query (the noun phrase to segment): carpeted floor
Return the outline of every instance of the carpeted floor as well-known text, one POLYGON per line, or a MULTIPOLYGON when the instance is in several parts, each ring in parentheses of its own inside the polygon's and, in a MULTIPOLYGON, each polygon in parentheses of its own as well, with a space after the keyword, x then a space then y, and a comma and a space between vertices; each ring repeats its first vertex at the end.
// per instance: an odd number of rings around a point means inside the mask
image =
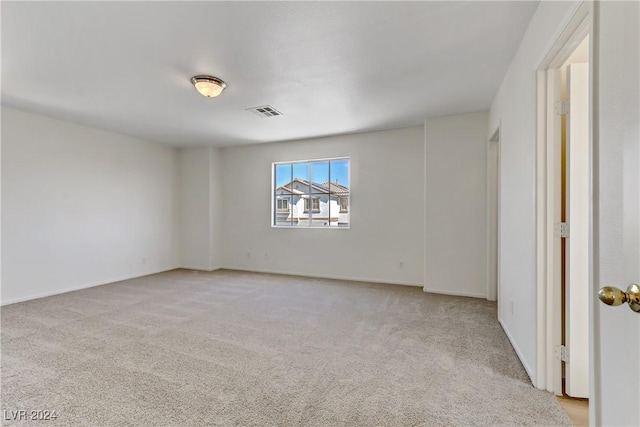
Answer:
POLYGON ((39 423, 51 426, 122 426, 126 425, 171 426, 357 426, 572 425, 553 395, 533 388, 496 319, 496 304, 477 299, 426 294, 417 288, 226 271, 203 273, 178 270, 3 307, 1 311, 2 394, 3 424, 31 424, 11 421, 15 410, 56 410, 57 420, 39 423))

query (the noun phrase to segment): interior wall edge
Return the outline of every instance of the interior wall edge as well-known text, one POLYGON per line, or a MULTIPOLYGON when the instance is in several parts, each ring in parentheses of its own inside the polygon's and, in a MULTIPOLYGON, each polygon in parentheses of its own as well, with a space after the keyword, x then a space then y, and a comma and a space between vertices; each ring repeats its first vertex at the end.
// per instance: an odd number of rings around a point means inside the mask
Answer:
POLYGON ((0 302, 0 306, 5 306, 17 303, 29 301, 67 293, 79 290, 117 283, 123 281, 147 276, 175 270, 181 267, 170 267, 172 268, 162 269, 141 274, 126 275, 104 281, 104 280, 89 283, 77 286, 45 292, 7 300, 3 300, 0 302))
POLYGON ((510 342, 512 347, 520 360, 532 383, 534 387, 538 388, 536 377, 533 373, 534 371, 530 367, 527 362, 527 360, 524 356, 517 343, 513 338, 513 337, 505 323, 504 323, 500 317, 498 317, 498 321, 510 342))
POLYGON ((208 266, 194 266, 182 265, 178 267, 175 269, 182 270, 188 270, 196 272, 206 272, 208 273, 223 269, 225 268, 221 266, 216 266, 212 267, 208 266))
POLYGON ((419 283, 407 282, 395 280, 387 280, 381 279, 365 278, 354 276, 345 276, 325 275, 286 271, 263 269, 257 269, 253 268, 249 269, 240 267, 226 266, 221 268, 222 270, 239 271, 251 273, 259 273, 301 277, 334 280, 359 282, 368 283, 385 284, 401 286, 418 287, 422 288, 423 284, 419 283))
POLYGON ((465 297, 470 297, 475 298, 486 299, 486 295, 481 293, 476 293, 460 291, 455 291, 443 290, 434 288, 430 288, 424 285, 423 290, 424 293, 430 293, 442 295, 458 296, 465 297))

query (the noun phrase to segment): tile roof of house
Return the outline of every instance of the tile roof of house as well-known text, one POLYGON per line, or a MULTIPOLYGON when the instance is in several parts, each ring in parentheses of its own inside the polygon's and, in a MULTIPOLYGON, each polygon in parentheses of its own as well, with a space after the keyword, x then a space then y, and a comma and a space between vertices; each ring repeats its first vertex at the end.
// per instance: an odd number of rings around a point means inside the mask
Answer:
POLYGON ((336 182, 326 182, 321 184, 323 187, 328 188, 331 193, 336 194, 344 195, 348 195, 350 191, 349 188, 339 184, 336 182))
POLYGON ((281 187, 277 187, 276 190, 283 190, 288 192, 292 194, 299 195, 306 194, 306 193, 299 190, 289 188, 285 186, 279 186, 281 187))
POLYGON ((294 180, 278 188, 282 188, 287 190, 293 192, 301 194, 308 193, 304 191, 301 192, 292 187, 294 183, 299 183, 307 187, 312 186, 312 192, 317 193, 328 193, 328 189, 324 187, 320 184, 309 182, 305 180, 298 178, 294 178, 294 180))
POLYGON ((302 184, 304 186, 311 187, 311 192, 316 193, 344 195, 349 195, 349 188, 339 184, 331 182, 332 183, 327 182, 320 184, 312 182, 307 181, 299 178, 295 178, 294 180, 282 186, 276 188, 276 190, 282 189, 296 195, 305 194, 308 192, 298 190, 292 187, 295 182, 302 184))

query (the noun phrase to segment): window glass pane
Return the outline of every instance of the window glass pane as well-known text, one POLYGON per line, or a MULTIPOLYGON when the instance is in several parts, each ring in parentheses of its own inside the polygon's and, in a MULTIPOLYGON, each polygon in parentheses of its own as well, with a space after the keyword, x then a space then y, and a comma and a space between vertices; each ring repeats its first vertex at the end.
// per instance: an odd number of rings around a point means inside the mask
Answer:
POLYGON ((302 216, 303 220, 305 215, 304 212, 304 201, 299 195, 293 194, 290 199, 289 216, 289 221, 290 225, 295 226, 299 226, 299 220, 302 216))
POLYGON ((280 195, 276 194, 275 207, 275 225, 282 225, 284 226, 292 224, 292 220, 291 216, 292 208, 291 201, 292 197, 288 195, 280 195))
POLYGON ((345 211, 340 209, 338 206, 336 209, 338 211, 337 218, 338 216, 337 226, 349 226, 350 222, 350 210, 345 211))
POLYGON ((276 164, 275 167, 275 173, 274 180, 276 188, 283 186, 291 182, 292 178, 292 164, 276 164))
POLYGON ((309 193, 309 163, 293 163, 293 174, 292 181, 288 187, 291 189, 294 194, 302 194, 309 193))
POLYGON ((311 164, 312 174, 312 180, 315 188, 310 189, 313 192, 323 192, 324 185, 328 183, 329 177, 329 161, 321 161, 319 162, 314 162, 311 164))
MULTIPOLYGON (((330 160, 330 169, 331 183, 337 185, 335 189, 341 189, 341 191, 343 187, 348 190, 350 186, 349 177, 349 159, 342 159, 338 160, 330 160)), ((334 190, 332 187, 332 193, 334 190)))
POLYGON ((332 196, 329 205, 329 224, 327 225, 334 226, 338 226, 341 217, 340 212, 340 198, 338 197, 332 196))
POLYGON ((312 219, 311 226, 324 226, 328 219, 328 193, 311 193, 310 198, 310 202, 306 204, 308 205, 307 214, 311 214, 312 219), (308 210, 310 206, 311 211, 308 210))
POLYGON ((330 166, 331 185, 329 186, 333 202, 331 205, 331 226, 349 226, 349 199, 350 193, 349 170, 349 159, 340 159, 338 160, 331 160, 330 166))
POLYGON ((276 164, 274 167, 274 204, 273 221, 274 225, 291 225, 290 215, 285 212, 284 206, 289 205, 290 207, 291 191, 286 187, 292 180, 292 164, 276 164))

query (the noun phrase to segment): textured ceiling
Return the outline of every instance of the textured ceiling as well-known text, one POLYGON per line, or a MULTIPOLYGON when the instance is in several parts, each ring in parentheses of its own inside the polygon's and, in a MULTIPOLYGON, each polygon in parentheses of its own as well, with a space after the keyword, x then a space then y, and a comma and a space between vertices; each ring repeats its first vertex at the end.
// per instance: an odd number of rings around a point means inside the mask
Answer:
POLYGON ((425 118, 488 109, 538 2, 62 2, 2 2, 2 104, 175 146, 213 145, 218 146, 299 139, 337 134, 404 127, 422 123, 425 118), (229 86, 219 98, 206 99, 192 88, 189 78, 198 74, 212 74, 225 80, 229 86), (264 119, 245 109, 270 104, 284 115, 264 119))

